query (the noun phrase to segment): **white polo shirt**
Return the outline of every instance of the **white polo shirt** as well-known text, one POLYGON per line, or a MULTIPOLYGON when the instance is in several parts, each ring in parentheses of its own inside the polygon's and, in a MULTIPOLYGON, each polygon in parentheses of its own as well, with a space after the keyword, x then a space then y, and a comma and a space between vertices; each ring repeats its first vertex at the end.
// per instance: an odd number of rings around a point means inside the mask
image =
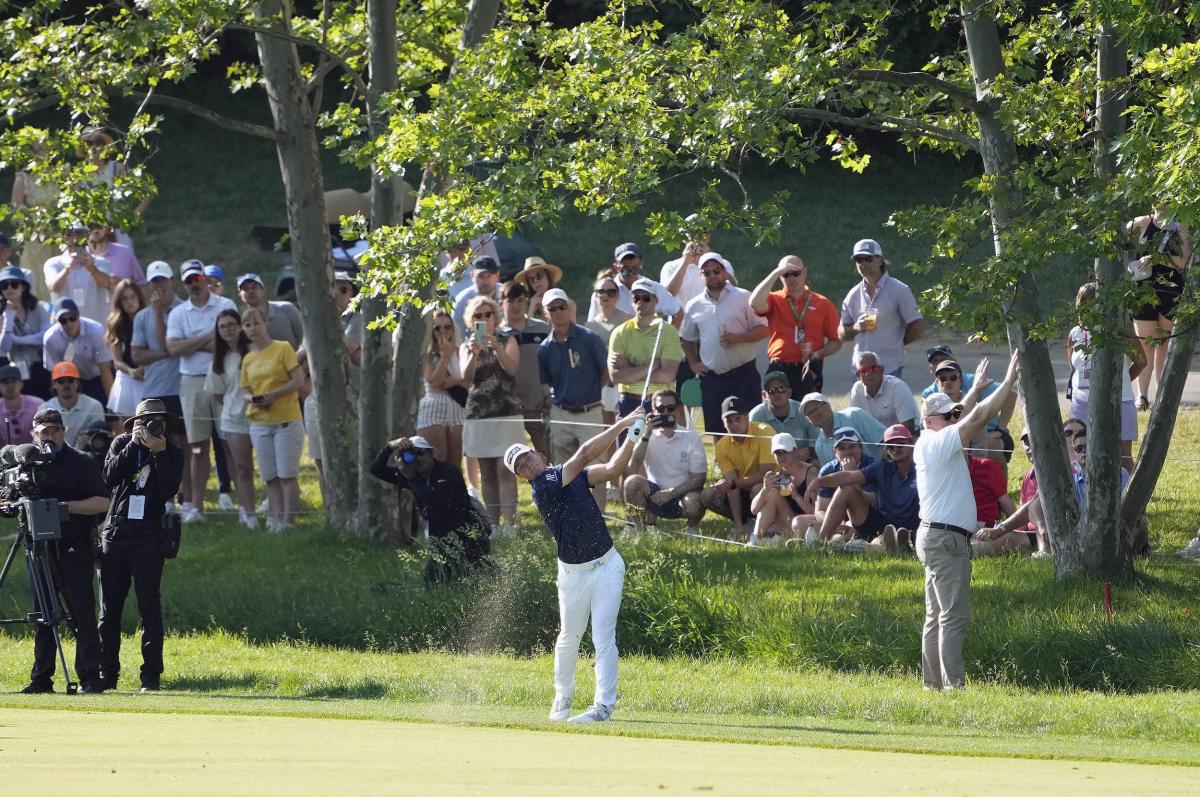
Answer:
POLYGON ((877 395, 873 397, 868 394, 866 387, 862 381, 856 381, 852 386, 849 405, 865 410, 886 427, 918 418, 918 410, 915 398, 911 390, 903 380, 889 374, 885 375, 877 395))
MULTIPOLYGON (((185 340, 195 338, 207 333, 214 333, 218 316, 225 309, 236 309, 236 305, 229 299, 210 292, 207 304, 198 308, 190 298, 171 310, 167 319, 167 339, 185 340)), ((179 369, 182 376, 206 376, 210 368, 213 355, 210 351, 199 350, 179 358, 179 369)))
POLYGON ((95 399, 80 393, 74 406, 69 410, 62 407, 57 396, 53 397, 41 404, 38 410, 51 409, 58 411, 62 416, 65 427, 64 439, 66 444, 74 446, 80 433, 87 430, 106 428, 104 407, 95 399))
POLYGON ((671 489, 687 481, 693 474, 707 474, 707 463, 703 444, 699 435, 692 431, 677 430, 670 438, 660 430, 654 430, 649 438, 644 461, 647 478, 663 489, 671 489))
POLYGON ((741 334, 768 325, 766 318, 758 316, 752 309, 749 302, 749 291, 726 284, 716 300, 710 299, 706 291, 687 303, 680 331, 681 339, 699 343, 699 356, 702 363, 715 373, 720 374, 754 360, 756 356, 757 343, 741 343, 727 347, 721 346, 722 331, 741 334))

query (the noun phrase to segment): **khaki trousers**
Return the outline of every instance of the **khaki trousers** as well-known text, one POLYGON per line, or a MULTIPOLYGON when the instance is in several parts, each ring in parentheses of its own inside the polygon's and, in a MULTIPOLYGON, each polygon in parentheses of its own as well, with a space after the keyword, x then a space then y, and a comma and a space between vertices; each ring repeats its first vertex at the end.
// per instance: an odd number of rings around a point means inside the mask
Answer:
POLYGON ((922 674, 925 687, 933 689, 952 689, 965 685, 965 667, 962 650, 970 617, 971 548, 968 538, 955 532, 930 528, 922 524, 917 533, 916 554, 924 566, 926 614, 922 642, 922 674))

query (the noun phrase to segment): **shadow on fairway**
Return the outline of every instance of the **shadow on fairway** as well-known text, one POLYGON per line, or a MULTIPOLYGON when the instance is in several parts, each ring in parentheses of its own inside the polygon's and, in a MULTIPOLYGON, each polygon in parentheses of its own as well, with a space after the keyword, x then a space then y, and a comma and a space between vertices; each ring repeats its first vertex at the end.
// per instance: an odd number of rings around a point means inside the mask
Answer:
POLYGON ((265 684, 264 680, 253 674, 232 675, 227 673, 202 676, 180 676, 169 678, 164 685, 168 690, 177 691, 202 692, 206 693, 227 690, 262 688, 265 684))
POLYGON ((312 699, 381 699, 388 694, 388 685, 382 681, 369 678, 352 682, 314 683, 301 685, 294 696, 276 694, 262 695, 237 694, 238 690, 255 691, 273 686, 271 677, 252 674, 236 675, 219 674, 208 676, 182 676, 170 679, 166 686, 172 691, 201 693, 213 697, 225 697, 237 699, 303 700, 312 699))
POLYGON ((306 685, 300 689, 300 697, 305 698, 338 699, 380 699, 386 696, 388 692, 388 687, 384 682, 373 679, 365 679, 354 683, 342 683, 314 684, 306 685))
MULTIPOLYGON (((838 734, 864 736, 879 736, 882 732, 872 730, 788 724, 777 724, 768 722, 746 723, 699 721, 683 721, 671 719, 666 721, 669 725, 703 728, 723 728, 761 730, 772 730, 802 732, 821 734, 838 734)), ((663 719, 628 719, 622 716, 619 722, 630 725, 653 725, 660 726, 664 724, 663 719)))

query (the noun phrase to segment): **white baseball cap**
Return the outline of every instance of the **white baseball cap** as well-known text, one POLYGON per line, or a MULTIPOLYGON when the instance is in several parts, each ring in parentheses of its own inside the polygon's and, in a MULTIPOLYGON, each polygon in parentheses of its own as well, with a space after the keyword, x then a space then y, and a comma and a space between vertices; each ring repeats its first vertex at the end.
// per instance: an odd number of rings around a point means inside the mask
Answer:
POLYGON ((771 449, 772 453, 782 452, 791 452, 795 450, 797 446, 795 439, 790 433, 780 433, 773 436, 771 440, 771 449))
POLYGON ((934 393, 924 399, 924 404, 923 417, 942 414, 950 411, 955 408, 962 409, 962 404, 956 402, 946 394, 940 393, 934 393))
POLYGON ((166 262, 161 260, 157 260, 150 263, 147 268, 146 273, 147 280, 150 281, 161 278, 171 279, 174 275, 172 267, 166 262))
POLYGON ((816 402, 828 403, 828 399, 820 392, 810 392, 803 397, 800 402, 802 413, 809 403, 816 402))
POLYGON ((433 450, 433 446, 422 436, 417 435, 409 438, 409 442, 412 448, 416 449, 433 450))
POLYGON ((568 295, 562 288, 551 288, 544 293, 542 297, 542 307, 544 308, 554 301, 560 300, 570 305, 570 300, 568 295))
POLYGON ((643 277, 634 281, 629 289, 631 294, 636 291, 652 294, 656 299, 660 298, 656 287, 656 283, 648 278, 643 277))
POLYGON ((732 268, 730 262, 718 252, 711 251, 706 253, 699 258, 697 266, 702 269, 707 262, 712 261, 716 261, 720 263, 727 273, 732 274, 732 268))
POLYGON ((516 474, 517 463, 524 454, 532 452, 532 448, 523 444, 517 443, 510 446, 506 451, 503 458, 504 464, 512 473, 516 474))

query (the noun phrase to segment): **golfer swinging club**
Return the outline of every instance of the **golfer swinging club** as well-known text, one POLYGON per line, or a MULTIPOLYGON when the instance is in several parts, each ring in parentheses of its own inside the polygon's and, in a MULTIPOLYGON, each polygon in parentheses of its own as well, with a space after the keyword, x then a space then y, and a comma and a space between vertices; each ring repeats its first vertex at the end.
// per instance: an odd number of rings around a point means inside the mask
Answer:
POLYGON ((609 721, 617 698, 618 655, 615 633, 626 565, 616 549, 590 489, 619 477, 629 462, 632 451, 645 429, 645 411, 639 407, 608 429, 589 440, 563 465, 552 466, 537 452, 522 443, 508 447, 503 462, 514 474, 531 481, 533 500, 556 542, 558 561, 557 585, 561 627, 555 644, 554 663, 555 696, 548 719, 563 720, 569 718, 575 683, 575 670, 579 646, 590 617, 595 654, 595 692, 592 707, 568 720, 572 722, 609 721), (587 466, 611 447, 622 431, 637 425, 607 464, 587 466))

